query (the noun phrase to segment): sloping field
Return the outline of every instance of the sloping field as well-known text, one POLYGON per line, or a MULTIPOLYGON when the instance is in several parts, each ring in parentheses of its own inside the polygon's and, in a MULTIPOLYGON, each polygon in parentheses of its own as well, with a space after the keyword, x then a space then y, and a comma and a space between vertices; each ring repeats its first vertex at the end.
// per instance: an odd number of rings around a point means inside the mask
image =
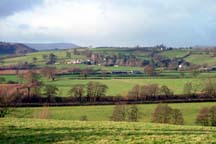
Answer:
POLYGON ((216 64, 216 57, 212 57, 211 55, 207 54, 202 53, 204 54, 193 54, 186 58, 185 60, 191 63, 200 65, 204 64, 208 64, 209 66, 213 65, 214 67, 216 64))
MULTIPOLYGON (((27 54, 24 56, 17 57, 4 59, 4 63, 1 65, 13 65, 25 62, 32 62, 33 57, 34 58, 37 58, 37 62, 36 60, 35 64, 40 65, 44 65, 46 63, 44 59, 43 60, 43 55, 50 55, 48 54, 52 53, 58 57, 58 61, 62 60, 66 60, 67 59, 66 56, 66 50, 53 50, 51 51, 41 51, 27 54)), ((73 55, 73 52, 71 52, 71 59, 83 59, 84 56, 77 55, 73 55)))
POLYGON ((103 144, 112 143, 124 144, 127 143, 131 144, 140 143, 176 143, 180 144, 185 143, 216 143, 216 128, 212 127, 185 126, 165 125, 137 122, 139 123, 119 122, 91 122, 69 121, 58 120, 20 119, 1 119, 0 132, 0 143, 3 144, 15 143, 30 144, 28 143, 34 144, 59 143, 57 144, 69 143, 76 144, 80 143, 84 143, 88 144, 93 143, 103 144))
POLYGON ((172 50, 168 51, 165 51, 160 54, 162 55, 172 59, 173 58, 178 58, 183 57, 188 54, 189 51, 187 50, 172 50))

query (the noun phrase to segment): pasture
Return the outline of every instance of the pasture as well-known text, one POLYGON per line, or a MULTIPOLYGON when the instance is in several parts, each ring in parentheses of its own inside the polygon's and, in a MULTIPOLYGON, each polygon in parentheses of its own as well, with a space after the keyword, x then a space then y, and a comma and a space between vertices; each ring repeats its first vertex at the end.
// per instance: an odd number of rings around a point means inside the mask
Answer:
POLYGON ((2 144, 15 143, 30 144, 28 143, 35 144, 39 143, 44 144, 53 143, 60 144, 73 143, 71 144, 83 143, 90 144, 88 143, 106 144, 111 143, 116 144, 114 143, 122 144, 126 143, 130 144, 139 143, 174 143, 178 144, 187 143, 216 143, 216 128, 212 127, 188 126, 165 125, 148 123, 136 122, 132 123, 124 122, 86 122, 76 121, 58 120, 20 119, 12 119, 5 118, 1 119, 0 132, 0 143, 2 144))
MULTIPOLYGON (((157 84, 160 86, 165 85, 169 87, 174 93, 175 94, 183 94, 183 90, 185 83, 191 82, 198 93, 199 91, 200 93, 203 87, 202 85, 209 75, 210 76, 214 77, 215 73, 201 73, 198 78, 191 78, 193 77, 186 78, 167 78, 166 74, 163 79, 163 77, 133 77, 109 77, 105 78, 101 77, 100 79, 93 77, 89 77, 89 79, 80 79, 75 75, 66 75, 58 76, 55 81, 51 81, 44 78, 40 80, 45 84, 53 85, 57 86, 59 90, 58 95, 61 96, 71 96, 68 92, 73 85, 78 84, 86 84, 91 81, 95 81, 100 82, 108 86, 108 89, 106 95, 109 96, 118 96, 116 95, 126 96, 129 90, 131 90, 134 86, 138 84, 141 85, 153 84, 157 84)), ((0 77, 5 77, 6 81, 10 81, 11 80, 16 81, 18 80, 16 76, 17 75, 1 75, 0 77)), ((179 74, 180 76, 180 73, 173 73, 173 76, 175 77, 179 74)), ((185 74, 186 76, 188 75, 189 77, 189 74, 185 74)))
MULTIPOLYGON (((102 106, 81 106, 61 107, 49 107, 50 117, 48 117, 49 119, 64 120, 80 120, 81 116, 86 116, 89 121, 109 121, 112 114, 113 109, 114 105, 108 105, 104 106, 100 105, 102 106)), ((209 107, 215 105, 216 105, 216 102, 205 102, 201 103, 178 103, 168 104, 173 108, 177 108, 181 110, 185 121, 185 125, 195 125, 196 116, 199 110, 204 107, 209 107)), ((39 107, 35 108, 28 107, 26 108, 18 108, 10 115, 8 117, 30 118, 38 117, 37 116, 38 113, 43 112, 43 108, 39 107)), ((143 122, 148 123, 151 121, 151 116, 153 112, 157 105, 158 104, 139 104, 141 105, 137 105, 139 109, 140 113, 140 117, 139 121, 143 122)))
POLYGON ((128 91, 132 89, 132 87, 138 84, 141 85, 153 84, 164 85, 168 86, 173 92, 174 90, 174 94, 182 94, 183 92, 183 88, 186 82, 191 82, 197 87, 198 91, 199 92, 200 92, 202 88, 200 84, 201 83, 203 82, 203 79, 189 78, 175 79, 161 78, 157 78, 137 79, 101 79, 97 80, 95 79, 91 80, 87 79, 88 80, 83 79, 81 80, 75 79, 71 79, 67 77, 61 77, 63 78, 59 78, 55 81, 47 81, 44 83, 57 86, 59 88, 61 96, 67 96, 69 95, 68 92, 72 85, 79 84, 86 84, 90 81, 95 81, 100 82, 107 85, 108 86, 107 95, 110 96, 114 96, 119 95, 126 96, 128 91))

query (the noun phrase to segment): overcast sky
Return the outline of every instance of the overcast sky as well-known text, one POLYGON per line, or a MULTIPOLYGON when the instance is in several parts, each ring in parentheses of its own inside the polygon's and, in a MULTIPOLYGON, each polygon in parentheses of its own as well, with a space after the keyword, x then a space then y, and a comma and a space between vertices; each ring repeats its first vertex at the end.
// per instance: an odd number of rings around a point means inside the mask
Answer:
POLYGON ((154 45, 162 43, 169 46, 178 46, 211 45, 216 45, 216 0, 0 0, 0 41, 23 42, 69 42, 84 46, 92 45, 95 46, 134 46, 138 44, 144 46, 154 45))

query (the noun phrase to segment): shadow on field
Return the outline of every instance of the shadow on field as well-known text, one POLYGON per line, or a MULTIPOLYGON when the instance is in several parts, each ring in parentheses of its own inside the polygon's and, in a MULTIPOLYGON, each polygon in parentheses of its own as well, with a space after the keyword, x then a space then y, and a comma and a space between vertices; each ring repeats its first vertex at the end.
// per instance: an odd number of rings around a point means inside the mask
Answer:
POLYGON ((9 127, 3 127, 0 134, 0 143, 3 144, 11 144, 15 143, 30 144, 39 144, 37 143, 44 144, 63 141, 80 142, 84 142, 89 141, 89 142, 102 139, 105 137, 111 137, 115 138, 118 136, 125 138, 127 138, 131 136, 135 136, 139 137, 144 136, 149 136, 153 135, 157 136, 162 135, 167 135, 165 136, 174 135, 184 136, 187 135, 206 135, 216 133, 216 131, 214 130, 207 130, 209 131, 201 130, 193 130, 179 129, 175 130, 163 129, 138 129, 116 128, 97 128, 99 127, 91 128, 86 127, 80 128, 70 128, 66 127, 56 128, 23 128, 11 126, 9 127))

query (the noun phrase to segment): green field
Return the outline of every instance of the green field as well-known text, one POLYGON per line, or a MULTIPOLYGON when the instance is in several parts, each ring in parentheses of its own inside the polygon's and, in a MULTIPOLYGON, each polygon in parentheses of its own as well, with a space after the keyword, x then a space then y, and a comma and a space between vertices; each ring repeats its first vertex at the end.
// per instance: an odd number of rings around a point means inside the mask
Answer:
MULTIPOLYGON (((49 107, 49 110, 51 114, 50 119, 65 120, 79 120, 83 116, 87 116, 88 120, 93 121, 109 121, 112 114, 113 108, 115 106, 109 105, 111 106, 84 106, 64 107, 49 107)), ((185 122, 185 125, 195 125, 195 122, 196 116, 199 110, 204 107, 209 107, 215 105, 216 105, 216 102, 210 102, 206 103, 186 103, 168 104, 173 108, 177 108, 181 110, 183 114, 185 122)), ((43 109, 41 107, 37 108, 19 108, 12 114, 7 117, 31 118, 38 115, 37 114, 43 109)), ((139 121, 146 122, 150 122, 151 120, 151 115, 157 105, 158 104, 140 104, 142 105, 138 105, 138 106, 140 113, 140 117, 139 121)))
POLYGON ((173 50, 165 51, 160 54, 164 56, 172 59, 173 58, 179 58, 184 57, 187 53, 188 55, 189 50, 174 50, 176 49, 173 50))
MULTIPOLYGON (((66 57, 66 50, 53 50, 51 51, 41 51, 27 54, 23 56, 20 56, 12 58, 8 58, 3 60, 4 63, 1 65, 12 65, 21 63, 26 62, 32 62, 32 60, 34 57, 38 59, 37 60, 35 64, 41 66, 45 65, 46 62, 45 61, 43 58, 43 55, 50 55, 48 54, 52 53, 58 57, 58 62, 61 62, 63 60, 69 60, 66 57)), ((72 51, 71 53, 71 57, 73 57, 70 59, 83 59, 84 57, 85 56, 77 55, 73 55, 72 51)))
POLYGON ((45 144, 54 143, 58 144, 69 143, 73 144, 84 143, 88 144, 91 143, 103 144, 114 143, 121 144, 130 143, 128 144, 143 143, 176 143, 180 144, 185 143, 216 143, 216 128, 210 127, 188 126, 163 125, 157 124, 146 123, 138 122, 134 123, 122 122, 86 122, 74 121, 58 120, 20 119, 1 119, 0 132, 0 143, 3 144, 15 143, 30 144, 45 144))
MULTIPOLYGON (((39 67, 46 66, 46 60, 43 59, 43 55, 48 55, 51 53, 55 54, 58 58, 57 63, 61 64, 51 65, 59 68, 78 67, 83 68, 83 65, 69 65, 64 63, 69 60, 71 60, 66 57, 66 51, 68 50, 48 50, 46 51, 42 51, 30 53, 23 56, 19 56, 12 58, 6 58, 2 59, 3 63, 0 63, 0 66, 5 66, 19 64, 26 62, 31 63, 33 63, 39 67), (33 62, 33 58, 37 58, 37 62, 33 62)), ((204 48, 203 50, 185 49, 172 49, 174 50, 161 51, 157 50, 157 54, 167 57, 171 59, 176 58, 182 58, 186 61, 190 62, 191 64, 195 64, 199 65, 208 64, 209 66, 213 66, 216 65, 216 58, 211 56, 214 54, 211 52, 207 52, 204 48), (184 57, 190 52, 191 54, 186 57, 184 57)), ((135 55, 138 59, 143 60, 147 60, 151 61, 150 52, 147 50, 138 49, 110 48, 94 48, 89 50, 93 52, 102 54, 106 56, 119 55, 135 55)), ((91 66, 95 69, 112 70, 141 70, 144 68, 134 67, 106 67, 94 65, 95 66, 91 66)), ((85 60, 88 58, 84 55, 75 55, 73 54, 73 50, 69 50, 71 51, 71 59, 76 59, 85 60)))
MULTIPOLYGON (((108 86, 107 95, 108 96, 114 96, 119 95, 126 96, 129 90, 131 90, 133 86, 138 85, 136 84, 143 85, 152 84, 165 85, 169 87, 174 93, 175 94, 183 94, 183 90, 185 83, 190 82, 196 87, 198 93, 202 90, 202 85, 205 80, 207 76, 215 76, 216 74, 214 73, 203 73, 198 76, 201 78, 166 78, 158 77, 134 78, 129 78, 131 77, 125 78, 120 78, 116 79, 116 78, 96 79, 76 79, 76 76, 70 75, 65 75, 57 77, 55 81, 51 81, 46 79, 40 79, 42 80, 44 84, 48 84, 57 86, 59 88, 59 92, 58 95, 61 96, 67 96, 71 95, 68 92, 71 87, 76 84, 86 84, 91 81, 95 81, 100 82, 107 85, 108 86)), ((13 81, 17 81, 17 77, 14 75, 1 75, 0 77, 2 77, 6 78, 6 81, 13 80, 13 81)), ((180 75, 180 73, 173 73, 174 76, 180 75)), ((170 72, 167 76, 171 75, 170 72)), ((191 74, 185 74, 189 76, 191 74)))
POLYGON ((63 78, 59 78, 55 81, 49 81, 44 83, 55 85, 59 88, 61 96, 68 96, 68 92, 72 85, 77 84, 85 84, 89 82, 90 81, 97 81, 107 85, 109 89, 108 88, 107 95, 110 96, 123 95, 123 96, 127 95, 127 93, 131 88, 137 84, 143 85, 152 84, 166 85, 176 94, 182 94, 183 92, 183 88, 185 83, 190 82, 196 84, 199 90, 200 91, 201 91, 201 87, 198 83, 202 83, 203 79, 188 78, 178 79, 162 79, 158 78, 140 79, 115 79, 95 80, 82 80, 70 79, 67 77, 61 77, 63 78))
POLYGON ((201 65, 206 64, 210 66, 213 65, 211 66, 215 66, 216 64, 216 57, 212 57, 211 55, 202 53, 203 54, 193 54, 186 58, 185 60, 191 63, 201 65))

